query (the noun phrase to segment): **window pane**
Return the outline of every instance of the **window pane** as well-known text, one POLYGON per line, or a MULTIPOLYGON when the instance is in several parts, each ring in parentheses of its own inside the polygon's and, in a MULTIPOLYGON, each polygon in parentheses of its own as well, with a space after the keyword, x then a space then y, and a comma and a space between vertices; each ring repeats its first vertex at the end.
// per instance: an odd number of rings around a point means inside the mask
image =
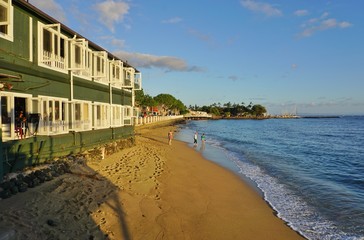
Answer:
POLYGON ((44 121, 48 121, 49 119, 47 118, 49 118, 48 114, 47 101, 43 101, 43 114, 42 116, 44 121))
POLYGON ((66 116, 65 115, 66 111, 67 103, 63 102, 62 103, 62 120, 65 121, 66 116))
POLYGON ((0 26, 0 32, 4 34, 7 34, 8 32, 8 26, 7 25, 4 25, 0 26))
POLYGON ((50 52, 51 52, 51 33, 48 31, 44 29, 43 34, 43 50, 50 52))
POLYGON ((53 54, 54 52, 57 56, 58 55, 58 51, 57 53, 58 49, 58 40, 57 36, 53 35, 54 40, 53 38, 54 43, 53 54))
POLYGON ((65 40, 62 38, 61 37, 60 44, 60 55, 63 59, 65 56, 65 40))
POLYGON ((10 118, 8 112, 8 104, 7 97, 1 97, 1 110, 2 124, 5 124, 10 123, 10 118))
POLYGON ((75 104, 75 120, 79 121, 80 119, 81 121, 81 104, 77 104, 79 103, 75 104))
POLYGON ((49 120, 52 121, 53 121, 54 116, 53 113, 53 102, 51 101, 49 101, 49 110, 48 108, 49 112, 49 120))
POLYGON ((75 45, 75 61, 77 64, 81 64, 81 48, 79 46, 75 45))
POLYGON ((60 112, 60 105, 59 101, 56 101, 55 104, 55 120, 59 120, 60 112))
POLYGON ((8 18, 7 9, 6 7, 0 5, 0 22, 7 22, 8 18))
POLYGON ((85 103, 83 105, 83 112, 84 120, 87 121, 89 120, 89 110, 88 105, 89 104, 85 103))
POLYGON ((100 72, 101 70, 101 60, 98 56, 97 58, 97 71, 100 72))

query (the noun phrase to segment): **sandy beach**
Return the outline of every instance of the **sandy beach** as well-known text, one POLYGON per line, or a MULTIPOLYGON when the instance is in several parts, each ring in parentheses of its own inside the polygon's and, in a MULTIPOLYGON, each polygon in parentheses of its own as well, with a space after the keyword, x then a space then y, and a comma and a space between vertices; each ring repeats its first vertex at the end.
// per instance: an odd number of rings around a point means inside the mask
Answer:
POLYGON ((174 140, 169 146, 167 136, 169 130, 178 131, 174 126, 154 126, 136 127, 136 145, 107 156, 102 160, 92 160, 79 156, 71 161, 70 172, 7 199, 0 199, 0 239, 126 239, 193 239, 197 240, 206 239, 305 239, 289 228, 282 220, 275 216, 273 211, 255 190, 233 173, 203 158, 200 153, 182 142, 174 140))

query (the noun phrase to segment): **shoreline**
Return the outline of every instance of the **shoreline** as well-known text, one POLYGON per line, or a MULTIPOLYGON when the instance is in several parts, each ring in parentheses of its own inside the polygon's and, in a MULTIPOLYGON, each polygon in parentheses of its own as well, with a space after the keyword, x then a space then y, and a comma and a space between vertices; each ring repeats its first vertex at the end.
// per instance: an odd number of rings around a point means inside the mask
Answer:
MULTIPOLYGON (((241 187, 245 188, 246 193, 251 194, 255 201, 260 201, 259 204, 264 203, 259 207, 263 207, 264 204, 264 211, 270 211, 275 221, 268 223, 275 225, 278 221, 278 225, 282 224, 289 229, 285 232, 286 229, 278 234, 278 236, 274 236, 272 231, 269 236, 267 235, 261 238, 261 235, 255 235, 247 238, 246 234, 241 235, 244 239, 287 239, 284 234, 289 233, 289 239, 306 239, 302 234, 294 230, 289 226, 287 222, 283 220, 278 217, 278 212, 272 208, 268 201, 264 200, 264 194, 261 189, 257 187, 255 182, 243 176, 237 174, 227 167, 221 165, 217 162, 203 155, 203 153, 189 145, 189 143, 179 140, 178 139, 178 144, 182 144, 184 148, 188 148, 181 151, 184 153, 187 151, 192 151, 197 155, 196 159, 203 162, 204 167, 207 164, 214 167, 217 172, 218 170, 219 174, 223 172, 238 181, 241 187), (292 233, 293 231, 293 235, 290 235, 292 233)), ((180 158, 183 159, 183 154, 177 154, 176 158, 180 158)), ((221 236, 225 239, 231 239, 226 236, 221 236)), ((187 159, 185 159, 180 162, 190 161, 187 159)), ((213 235, 211 235, 216 237, 219 233, 216 233, 213 235)), ((222 239, 213 237, 210 239, 222 239)), ((253 225, 258 224, 259 226, 259 223, 253 223, 253 225)), ((260 226, 258 231, 262 230, 260 226)), ((167 127, 165 131, 168 131, 167 127)), ((179 149, 182 146, 178 146, 179 149)), ((270 222, 273 219, 269 219, 270 222)), ((280 232, 283 229, 279 229, 280 232)), ((190 169, 187 170, 190 172, 190 169)))
POLYGON ((6 234, 17 239, 27 238, 33 239, 171 239, 305 239, 276 216, 274 211, 261 196, 238 176, 231 171, 210 161, 181 141, 173 140, 172 145, 168 145, 167 134, 169 130, 176 130, 172 123, 152 126, 136 127, 136 145, 107 156, 102 160, 87 160, 78 155, 70 167, 70 172, 25 192, 0 201, 0 237, 6 234))

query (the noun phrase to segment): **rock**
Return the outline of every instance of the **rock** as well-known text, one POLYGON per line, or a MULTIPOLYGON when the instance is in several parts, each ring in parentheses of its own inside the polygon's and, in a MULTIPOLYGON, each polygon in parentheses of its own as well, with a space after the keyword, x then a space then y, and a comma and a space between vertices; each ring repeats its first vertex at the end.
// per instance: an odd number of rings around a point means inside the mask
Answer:
POLYGON ((40 180, 38 178, 34 178, 32 182, 33 182, 33 187, 39 186, 40 184, 40 180))
POLYGON ((24 179, 24 175, 23 174, 19 174, 18 176, 17 174, 17 179, 19 180, 23 180, 24 179))
POLYGON ((12 195, 10 190, 4 190, 0 192, 0 196, 2 199, 6 199, 11 197, 12 195))
POLYGON ((32 178, 28 175, 29 176, 25 176, 23 179, 23 180, 27 185, 28 183, 28 187, 31 182, 32 184, 32 178))
POLYGON ((18 187, 19 191, 19 192, 23 192, 27 191, 28 187, 28 184, 24 183, 26 182, 21 182, 18 187))
POLYGON ((7 190, 11 188, 11 183, 8 181, 4 181, 6 182, 2 182, 0 186, 1 186, 2 189, 7 190))
POLYGON ((16 195, 19 191, 17 186, 14 186, 10 188, 10 190, 11 194, 16 195))
POLYGON ((45 181, 45 177, 46 179, 45 174, 42 170, 37 170, 35 173, 35 175, 39 180, 40 183, 44 183, 45 181))
POLYGON ((48 219, 47 222, 48 225, 54 227, 58 225, 57 222, 54 221, 50 219, 48 219))

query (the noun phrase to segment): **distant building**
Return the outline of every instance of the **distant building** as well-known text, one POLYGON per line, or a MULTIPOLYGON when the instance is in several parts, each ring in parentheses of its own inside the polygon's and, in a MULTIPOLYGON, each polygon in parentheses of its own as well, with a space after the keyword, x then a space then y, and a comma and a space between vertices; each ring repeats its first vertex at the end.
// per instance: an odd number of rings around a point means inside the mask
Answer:
POLYGON ((202 111, 198 111, 188 110, 190 111, 186 114, 184 116, 185 119, 208 119, 212 118, 212 115, 207 113, 207 112, 202 111))
MULTIPOLYGON (((105 139, 121 138, 132 134, 134 114, 134 91, 141 89, 141 73, 135 68, 86 38, 75 32, 55 19, 41 11, 26 1, 20 0, 0 0, 0 103, 1 107, 0 118, 0 132, 1 136, 0 159, 10 161, 23 151, 29 151, 22 158, 26 159, 35 158, 30 152, 39 152, 53 141, 50 137, 61 136, 70 141, 68 136, 73 136, 76 145, 90 146, 105 139), (89 132, 90 136, 97 137, 78 140, 82 132, 89 132), (14 145, 20 144, 15 141, 25 141, 18 150, 14 150, 14 145), (26 118, 26 125, 18 118, 22 113, 26 118), (23 150, 29 147, 34 146, 36 142, 38 148, 23 150), (45 141, 42 147, 39 141, 45 141), (36 139, 28 140, 36 136, 36 139)), ((56 155, 54 146, 49 146, 52 156, 56 155)), ((62 137, 58 137, 57 141, 63 145, 62 137)), ((64 148, 69 147, 65 143, 64 148)))

